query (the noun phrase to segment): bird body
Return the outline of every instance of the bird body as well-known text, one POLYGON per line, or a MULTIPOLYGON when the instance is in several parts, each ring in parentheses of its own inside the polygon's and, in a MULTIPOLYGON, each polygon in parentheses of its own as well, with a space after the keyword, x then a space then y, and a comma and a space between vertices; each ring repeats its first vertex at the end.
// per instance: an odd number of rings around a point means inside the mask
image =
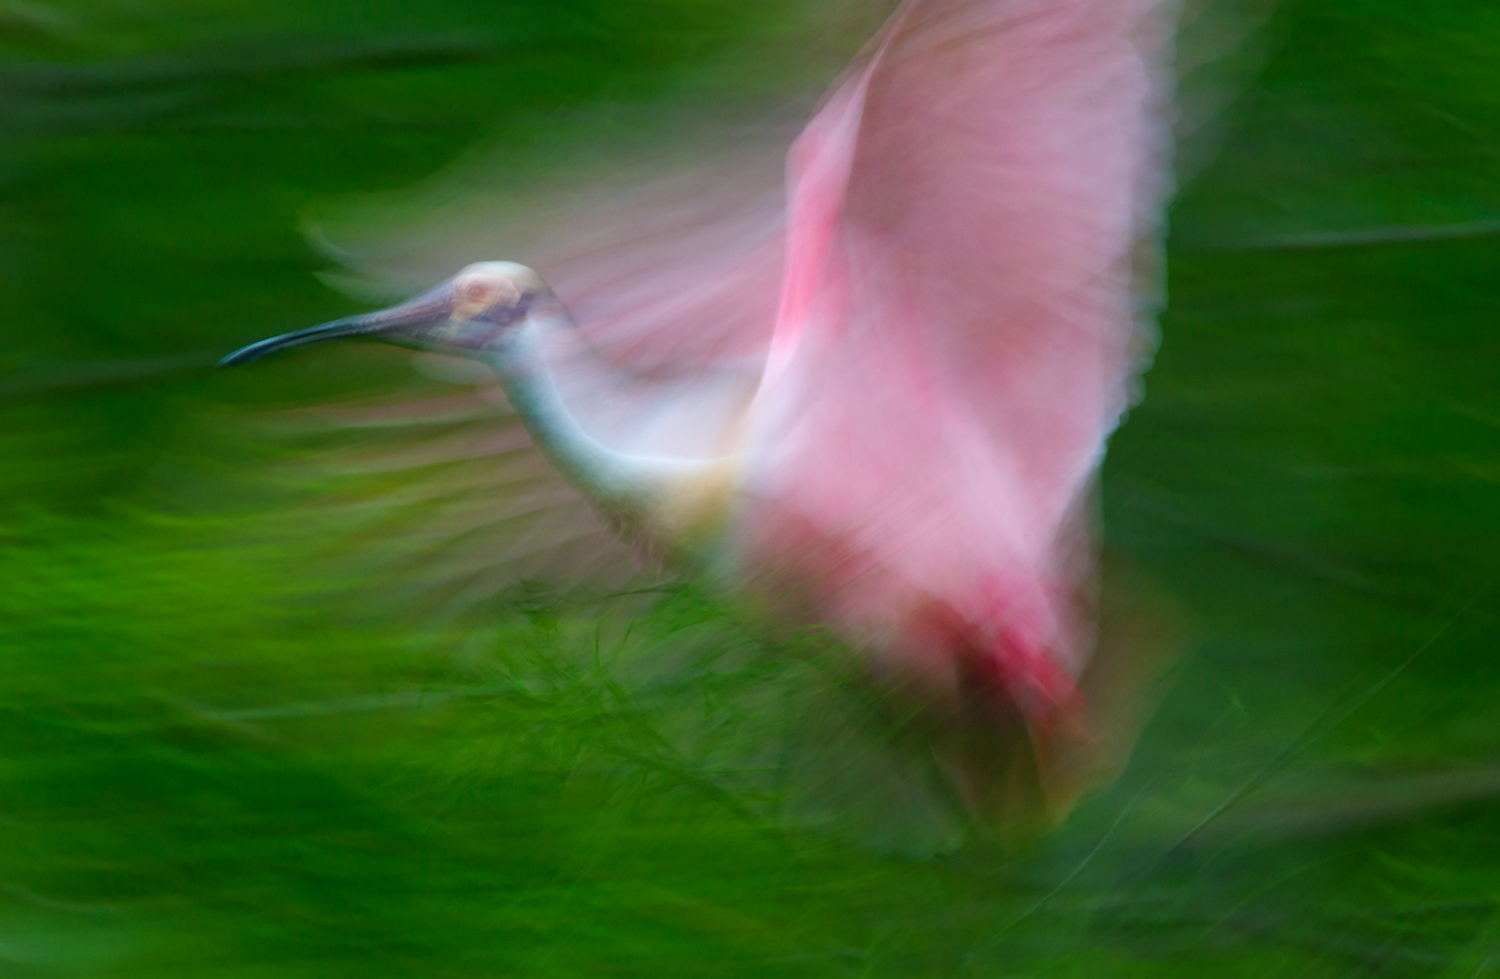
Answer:
POLYGON ((504 262, 474 264, 431 292, 392 309, 261 342, 225 359, 229 365, 298 343, 357 333, 482 360, 494 369, 542 455, 615 526, 684 567, 789 617, 831 624, 868 652, 874 674, 954 705, 978 690, 1009 700, 1035 732, 1079 712, 1074 682, 1091 654, 1094 600, 1093 485, 1107 438, 1127 406, 1130 382, 1149 343, 1141 328, 1142 258, 1152 253, 1165 186, 1162 65, 1168 32, 1161 0, 907 0, 831 92, 789 153, 783 224, 751 244, 693 255, 690 267, 566 277, 557 294, 533 270, 504 262), (697 402, 666 385, 638 400, 653 436, 615 441, 584 424, 568 391, 618 382, 622 347, 641 361, 692 363, 682 384, 696 387, 697 402))

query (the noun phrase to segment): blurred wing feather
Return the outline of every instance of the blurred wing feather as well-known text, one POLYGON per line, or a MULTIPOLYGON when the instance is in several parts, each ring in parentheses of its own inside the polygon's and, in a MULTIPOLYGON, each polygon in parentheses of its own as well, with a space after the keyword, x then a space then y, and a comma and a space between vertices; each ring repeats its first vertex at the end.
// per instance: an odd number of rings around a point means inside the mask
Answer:
POLYGON ((297 454, 301 482, 317 484, 321 523, 340 530, 335 547, 338 557, 400 608, 433 610, 448 618, 461 618, 522 580, 608 591, 625 586, 648 567, 543 460, 495 383, 458 393, 413 398, 410 393, 374 400, 309 407, 282 415, 278 428, 290 438, 313 440, 320 446, 297 454))
POLYGON ((1163 67, 1169 25, 1157 0, 914 0, 902 6, 874 50, 828 102, 793 155, 795 185, 789 239, 818 265, 800 270, 815 286, 789 278, 777 340, 796 345, 785 374, 763 392, 754 545, 767 562, 783 562, 799 537, 822 551, 839 541, 844 567, 820 569, 846 621, 893 622, 892 605, 937 595, 965 626, 981 632, 1002 626, 1076 674, 1088 649, 1087 624, 1072 610, 1093 575, 1078 543, 1104 442, 1127 406, 1129 383, 1151 341, 1138 315, 1140 252, 1156 248, 1167 181, 1163 67))

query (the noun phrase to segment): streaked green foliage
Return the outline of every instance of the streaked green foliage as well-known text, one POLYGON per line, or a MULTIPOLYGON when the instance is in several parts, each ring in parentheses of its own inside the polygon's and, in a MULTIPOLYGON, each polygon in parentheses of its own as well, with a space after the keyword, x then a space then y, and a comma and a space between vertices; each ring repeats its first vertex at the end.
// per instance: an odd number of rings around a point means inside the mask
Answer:
MULTIPOLYGON (((531 148, 588 106, 778 91, 732 54, 746 39, 784 52, 796 4, 678 0, 573 0, 544 3, 0 3, 0 335, 0 975, 1240 975, 1479 976, 1499 967, 1500 720, 1494 547, 1500 538, 1500 333, 1500 168, 1500 15, 1481 1, 1285 0, 1265 26, 1266 68, 1229 114, 1226 149, 1188 186, 1174 209, 1169 308, 1146 399, 1114 440, 1103 484, 1109 539, 1178 597, 1191 646, 1125 774, 1046 836, 1010 841, 961 836, 926 763, 873 718, 838 649, 816 635, 771 638, 689 588, 614 600, 518 587, 468 621, 446 624, 380 600, 339 544, 351 528, 319 500, 355 492, 300 466, 306 447, 265 433, 267 409, 412 385, 403 355, 365 347, 310 352, 261 371, 216 375, 207 366, 236 343, 352 310, 312 276, 324 266, 298 230, 317 207, 418 182, 477 142, 531 148)), ((828 41, 810 79, 858 40, 828 41)))

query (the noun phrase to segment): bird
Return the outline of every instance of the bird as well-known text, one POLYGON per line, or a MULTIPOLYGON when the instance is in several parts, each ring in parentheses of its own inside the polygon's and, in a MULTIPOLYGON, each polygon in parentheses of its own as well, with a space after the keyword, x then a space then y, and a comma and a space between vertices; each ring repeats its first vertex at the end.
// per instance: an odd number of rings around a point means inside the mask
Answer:
MULTIPOLYGON (((1158 0, 904 0, 827 93, 785 156, 785 187, 774 222, 749 245, 707 222, 673 263, 631 262, 629 247, 615 265, 552 287, 543 269, 487 258, 399 305, 259 341, 224 357, 223 368, 303 345, 357 336, 478 361, 494 372, 536 450, 620 536, 672 567, 787 620, 827 625, 861 651, 872 682, 1014 741, 1019 736, 1038 773, 1065 743, 1091 744, 1101 737, 1079 683, 1094 650, 1098 612, 1097 476, 1107 442, 1136 395, 1136 379, 1154 351, 1163 209, 1168 191, 1170 5, 1158 0)), ((977 811, 999 790, 974 756, 996 750, 996 737, 937 736, 959 794, 977 811)))

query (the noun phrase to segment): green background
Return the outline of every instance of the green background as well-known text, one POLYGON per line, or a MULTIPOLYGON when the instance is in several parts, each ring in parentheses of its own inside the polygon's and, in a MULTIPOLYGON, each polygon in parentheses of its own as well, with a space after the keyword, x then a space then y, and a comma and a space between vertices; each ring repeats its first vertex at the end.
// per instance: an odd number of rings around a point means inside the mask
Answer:
MULTIPOLYGON (((1221 145, 1171 210, 1169 302, 1145 400, 1113 440, 1103 482, 1108 542, 1170 590, 1184 611, 1188 649, 1126 772, 1053 831, 1033 840, 960 839, 936 816, 915 843, 855 793, 834 823, 777 818, 778 773, 799 763, 830 784, 879 770, 879 750, 796 763, 761 746, 806 743, 798 713, 838 677, 760 639, 691 590, 624 607, 542 591, 509 592, 483 610, 483 629, 379 607, 318 501, 334 488, 296 463, 319 446, 266 434, 267 410, 414 385, 402 355, 356 346, 218 375, 210 364, 234 345, 359 309, 313 277, 328 266, 300 233, 306 217, 358 194, 410 187, 480 142, 534 146, 556 121, 599 104, 650 110, 700 88, 759 99, 827 75, 859 41, 854 27, 811 54, 788 37, 796 4, 687 0, 42 3, 0 2, 0 940, 0 975, 1080 975, 1480 976, 1500 967, 1500 709, 1494 557, 1500 523, 1500 233, 1500 44, 1500 8, 1480 0, 1288 0, 1238 42, 1261 69, 1220 116, 1221 145), (787 53, 783 62, 734 56, 745 44, 787 53), (638 663, 678 663, 642 680, 638 663)), ((376 479, 338 493, 378 497, 376 479)))

